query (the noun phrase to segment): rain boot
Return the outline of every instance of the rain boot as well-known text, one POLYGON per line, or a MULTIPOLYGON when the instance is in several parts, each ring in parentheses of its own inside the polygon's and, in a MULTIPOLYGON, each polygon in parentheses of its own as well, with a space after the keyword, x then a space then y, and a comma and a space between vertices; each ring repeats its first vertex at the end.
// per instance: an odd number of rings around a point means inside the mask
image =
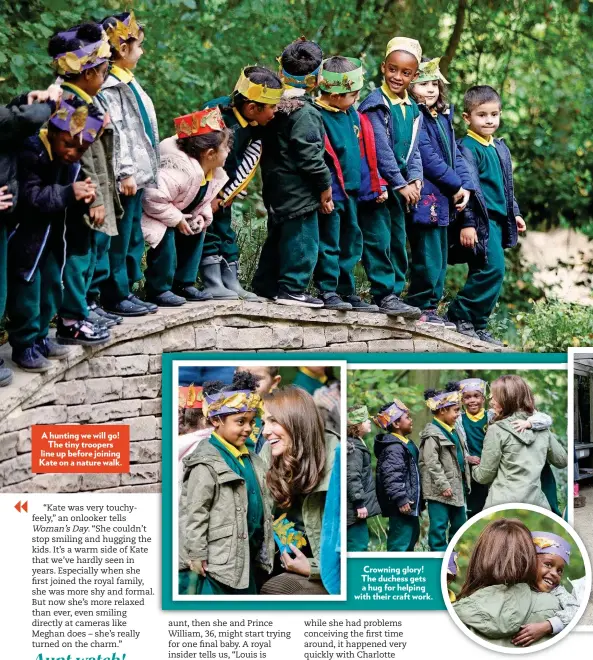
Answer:
POLYGON ((241 299, 252 302, 262 302, 262 300, 254 293, 244 290, 241 285, 238 278, 238 261, 231 262, 229 263, 223 260, 221 264, 221 269, 222 281, 225 287, 235 292, 241 299))
POLYGON ((210 293, 215 300, 239 300, 239 295, 235 291, 225 287, 223 283, 221 272, 222 262, 222 257, 215 255, 204 257, 200 264, 200 271, 201 279, 203 283, 205 292, 210 293))

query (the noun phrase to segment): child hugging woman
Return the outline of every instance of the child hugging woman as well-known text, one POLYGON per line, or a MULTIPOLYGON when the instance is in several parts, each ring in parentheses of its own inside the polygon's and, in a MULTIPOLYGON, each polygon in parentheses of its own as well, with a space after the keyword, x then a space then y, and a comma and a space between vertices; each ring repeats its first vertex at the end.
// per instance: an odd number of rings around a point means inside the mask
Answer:
POLYGON ((206 382, 203 386, 203 413, 214 429, 208 441, 201 442, 193 453, 183 460, 185 468, 180 506, 180 585, 192 582, 187 570, 197 574, 197 593, 201 595, 235 595, 256 593, 256 567, 268 573, 272 570, 274 547, 269 500, 265 495, 265 468, 259 457, 249 451, 245 444, 251 432, 254 418, 262 401, 255 391, 258 382, 249 372, 236 373, 230 387, 219 381, 206 382))

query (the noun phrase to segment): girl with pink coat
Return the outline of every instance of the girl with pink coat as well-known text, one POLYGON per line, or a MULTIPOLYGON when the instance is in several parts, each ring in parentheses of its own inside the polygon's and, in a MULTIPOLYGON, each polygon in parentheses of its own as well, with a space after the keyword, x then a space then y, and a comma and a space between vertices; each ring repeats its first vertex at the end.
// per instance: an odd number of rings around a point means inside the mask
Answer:
POLYGON ((157 187, 145 190, 143 201, 142 232, 149 247, 145 274, 147 299, 161 307, 176 307, 188 301, 197 302, 212 299, 212 295, 199 290, 195 286, 206 230, 213 220, 212 203, 229 178, 223 168, 231 146, 232 134, 225 126, 219 108, 215 107, 174 119, 177 134, 160 143, 160 167, 157 187))

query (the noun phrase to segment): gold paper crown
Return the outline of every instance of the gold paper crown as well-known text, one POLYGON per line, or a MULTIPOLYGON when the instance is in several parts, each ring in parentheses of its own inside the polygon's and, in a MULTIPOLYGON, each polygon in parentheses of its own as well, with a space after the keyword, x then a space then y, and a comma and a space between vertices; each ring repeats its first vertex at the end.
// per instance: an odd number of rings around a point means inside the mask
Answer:
POLYGON ((264 104, 273 105, 278 104, 284 91, 283 87, 276 89, 270 88, 266 85, 252 82, 245 74, 243 69, 233 91, 240 93, 243 96, 251 101, 264 104))
POLYGON ((140 28, 135 18, 134 12, 130 12, 129 17, 123 22, 117 19, 115 25, 109 25, 106 29, 109 41, 114 48, 119 49, 120 45, 131 38, 138 39, 140 32, 140 28))

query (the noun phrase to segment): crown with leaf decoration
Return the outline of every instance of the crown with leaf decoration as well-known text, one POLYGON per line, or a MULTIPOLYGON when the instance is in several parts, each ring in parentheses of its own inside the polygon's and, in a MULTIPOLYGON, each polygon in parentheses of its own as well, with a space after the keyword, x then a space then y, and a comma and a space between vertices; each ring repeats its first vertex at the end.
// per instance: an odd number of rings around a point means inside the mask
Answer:
POLYGON ((206 109, 175 118, 174 123, 177 137, 181 139, 201 135, 207 134, 212 132, 224 130, 225 124, 220 110, 218 106, 206 109))

